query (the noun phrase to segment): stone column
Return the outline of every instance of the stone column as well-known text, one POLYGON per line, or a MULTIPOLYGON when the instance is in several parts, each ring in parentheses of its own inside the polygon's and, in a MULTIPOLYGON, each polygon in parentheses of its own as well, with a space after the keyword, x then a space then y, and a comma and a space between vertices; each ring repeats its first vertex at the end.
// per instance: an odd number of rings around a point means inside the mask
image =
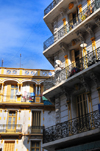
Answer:
POLYGON ((37 83, 35 86, 35 96, 37 96, 37 83))

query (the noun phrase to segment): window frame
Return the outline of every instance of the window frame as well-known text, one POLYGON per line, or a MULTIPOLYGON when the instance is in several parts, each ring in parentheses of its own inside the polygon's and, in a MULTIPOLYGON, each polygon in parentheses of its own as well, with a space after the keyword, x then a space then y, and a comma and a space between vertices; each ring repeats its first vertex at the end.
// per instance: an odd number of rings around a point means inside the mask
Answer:
POLYGON ((30 146, 31 150, 32 151, 33 148, 34 150, 35 151, 37 150, 35 149, 39 149, 39 151, 41 151, 41 141, 34 141, 32 139, 31 144, 30 146), (34 148, 33 146, 32 148, 32 142, 36 143, 35 144, 34 148), (36 146, 36 145, 37 142, 39 143, 39 147, 36 146))
POLYGON ((16 100, 17 98, 16 94, 18 91, 18 85, 16 84, 11 84, 10 96, 10 100, 16 100), (13 95, 11 93, 12 90, 14 90, 13 95), (14 88, 11 87, 14 86, 14 88), (17 91, 16 92, 16 90, 17 90, 17 91))
POLYGON ((7 131, 12 131, 12 132, 16 130, 17 118, 17 111, 13 110, 9 110, 8 112, 7 121, 7 131), (11 123, 9 124, 9 119, 11 116, 11 123), (15 123, 13 123, 13 118, 15 118, 15 123), (11 124, 11 128, 9 130, 9 126, 11 124), (10 115, 10 112, 12 112, 12 115, 10 115), (13 112, 15 112, 15 116, 14 113, 13 112), (14 125, 14 126, 13 127, 13 125, 14 125))

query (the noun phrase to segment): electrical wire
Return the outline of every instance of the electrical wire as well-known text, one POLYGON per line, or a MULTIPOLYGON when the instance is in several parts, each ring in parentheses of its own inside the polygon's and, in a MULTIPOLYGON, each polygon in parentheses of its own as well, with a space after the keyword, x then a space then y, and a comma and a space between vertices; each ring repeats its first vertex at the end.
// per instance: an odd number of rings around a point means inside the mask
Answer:
MULTIPOLYGON (((33 32, 33 30, 29 35, 25 42, 24 42, 22 46, 17 52, 17 54, 16 52, 12 58, 9 58, 11 59, 7 61, 7 63, 8 65, 8 62, 12 62, 14 58, 18 53, 19 55, 19 53, 25 45, 31 36, 33 32)), ((41 20, 42 16, 42 14, 38 22, 35 26, 34 28, 36 28, 39 24, 41 20)), ((5 66, 6 64, 4 60, 5 66)))

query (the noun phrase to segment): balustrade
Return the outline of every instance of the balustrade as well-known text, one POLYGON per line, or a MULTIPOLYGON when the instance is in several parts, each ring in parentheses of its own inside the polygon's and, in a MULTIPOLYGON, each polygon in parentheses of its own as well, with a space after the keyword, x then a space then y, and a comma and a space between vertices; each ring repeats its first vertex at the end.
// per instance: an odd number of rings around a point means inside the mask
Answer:
POLYGON ((86 69, 92 65, 100 61, 100 47, 97 48, 97 49, 90 52, 87 51, 87 55, 86 55, 78 60, 79 61, 74 62, 68 66, 61 70, 55 72, 54 77, 48 78, 50 79, 45 80, 44 86, 44 90, 46 90, 54 86, 55 85, 56 85, 65 80, 71 77, 79 72, 80 72, 85 69, 86 69))
POLYGON ((68 33, 83 21, 92 14, 99 8, 100 8, 100 2, 95 1, 93 2, 82 11, 83 12, 78 13, 77 17, 70 21, 64 26, 59 30, 56 32, 56 35, 53 35, 44 42, 44 50, 45 50, 53 44, 64 36, 68 33), (54 37, 56 37, 56 40, 54 40, 54 37))
POLYGON ((100 127, 100 115, 98 110, 97 109, 96 111, 89 113, 80 117, 75 118, 71 120, 63 122, 64 123, 60 123, 50 127, 44 129, 43 136, 43 143, 47 143, 53 141, 67 137, 70 137, 71 135, 75 135, 80 133, 92 130, 97 128, 100 127))
POLYGON ((11 132, 17 133, 21 133, 22 131, 22 125, 18 124, 0 124, 0 133, 3 133, 1 132, 6 133, 10 132, 13 133, 11 132))
POLYGON ((44 16, 50 12, 61 0, 53 0, 52 4, 51 2, 50 4, 44 11, 44 16))

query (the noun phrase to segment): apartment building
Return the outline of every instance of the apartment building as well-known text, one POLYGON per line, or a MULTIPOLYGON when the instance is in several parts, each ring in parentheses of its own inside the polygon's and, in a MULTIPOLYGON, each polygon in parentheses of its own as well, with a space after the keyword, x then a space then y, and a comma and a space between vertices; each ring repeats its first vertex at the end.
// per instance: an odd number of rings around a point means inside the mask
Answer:
POLYGON ((45 80, 44 88, 45 90, 43 94, 47 99, 51 100, 51 102, 55 104, 56 119, 56 124, 44 129, 44 139, 42 147, 50 151, 100 151, 100 116, 99 112, 100 100, 100 0, 54 0, 44 11, 44 20, 46 24, 52 33, 52 36, 44 42, 44 47, 43 54, 53 66, 55 70, 51 78, 45 80))
POLYGON ((43 90, 43 86, 44 80, 49 78, 52 75, 53 71, 47 70, 32 69, 16 68, 7 68, 1 67, 0 70, 0 151, 42 151, 43 135, 43 128, 46 127, 50 126, 55 123, 55 116, 54 105, 48 101, 45 97, 42 96, 43 90))

